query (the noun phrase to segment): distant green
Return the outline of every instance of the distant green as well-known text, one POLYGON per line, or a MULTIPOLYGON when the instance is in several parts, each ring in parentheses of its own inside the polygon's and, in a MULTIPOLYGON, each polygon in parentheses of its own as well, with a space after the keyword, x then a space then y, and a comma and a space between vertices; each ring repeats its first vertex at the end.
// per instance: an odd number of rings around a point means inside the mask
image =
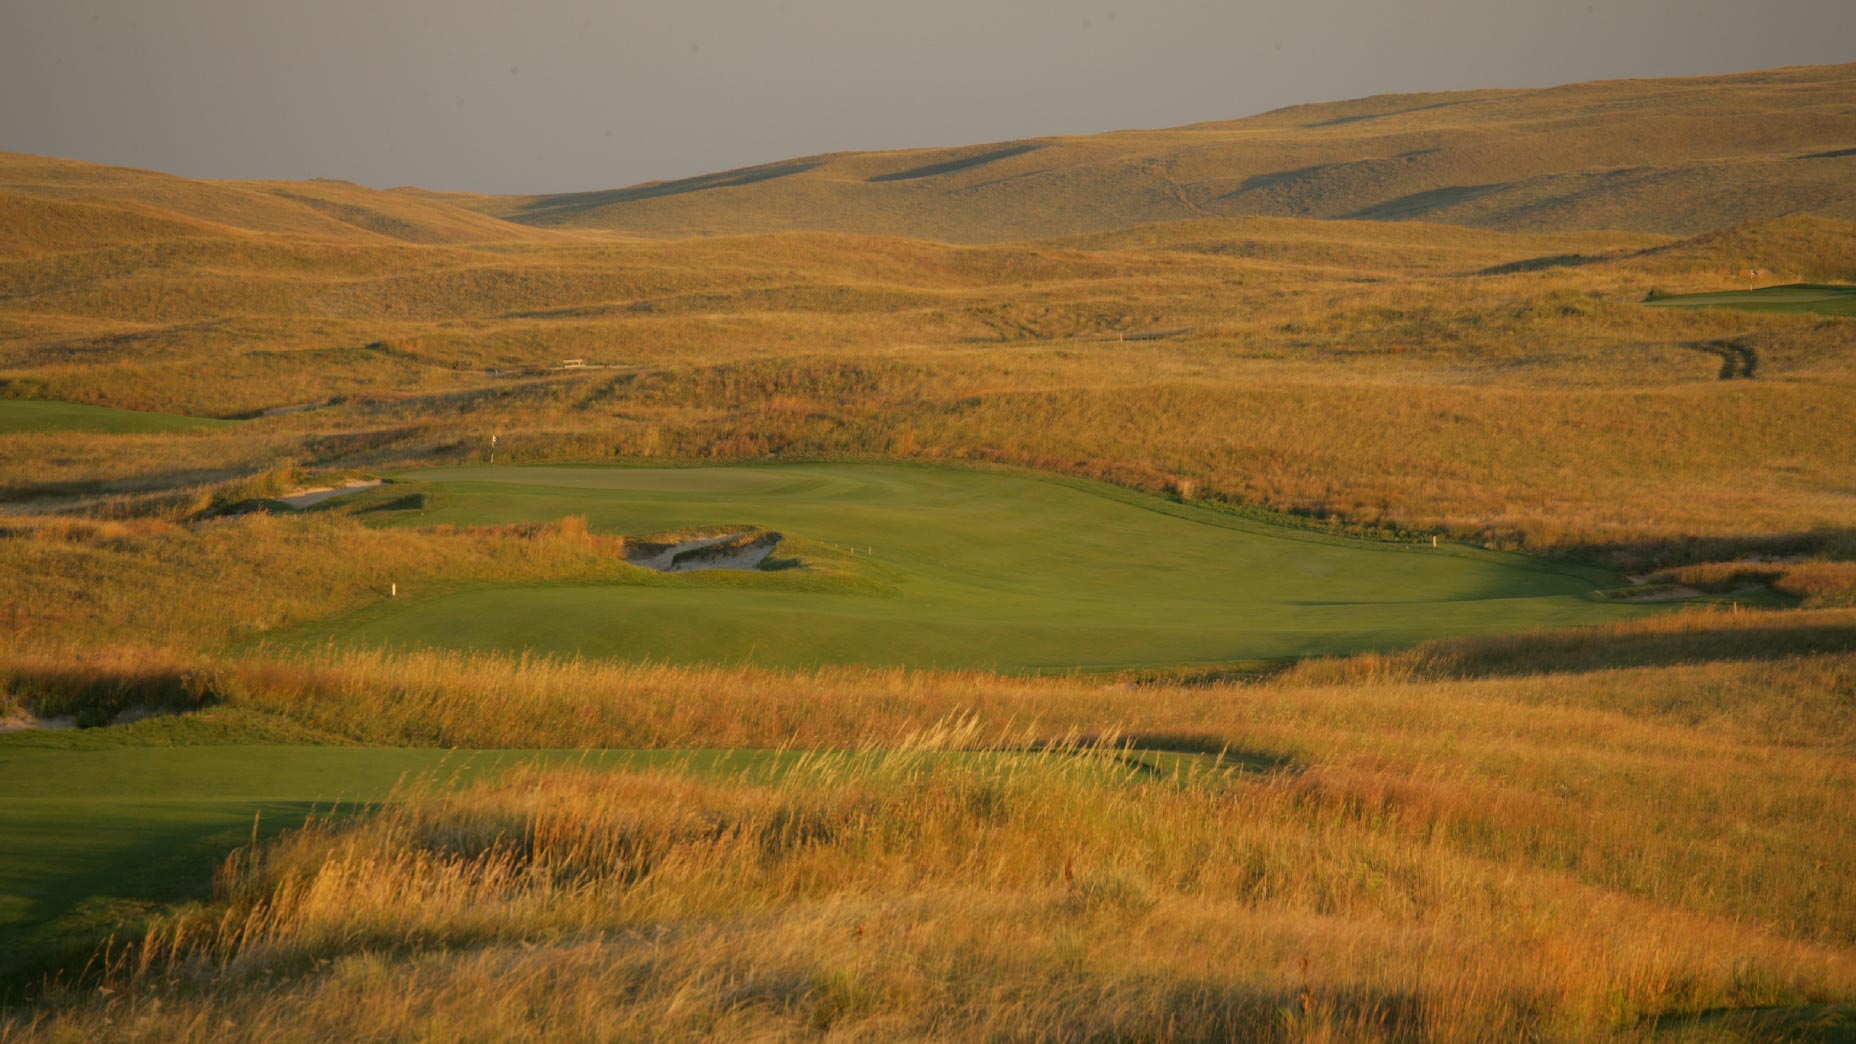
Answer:
POLYGON ((429 591, 402 589, 402 597, 280 637, 305 643, 532 651, 642 660, 807 667, 834 663, 1035 670, 1241 662, 1402 646, 1434 637, 1603 622, 1654 610, 1589 598, 1597 588, 1622 585, 1621 576, 1514 555, 1337 537, 1117 489, 1021 474, 892 464, 807 464, 673 469, 491 466, 411 472, 376 492, 382 506, 417 506, 362 514, 383 524, 485 524, 585 515, 597 530, 634 535, 697 526, 765 527, 788 535, 784 557, 834 559, 847 573, 805 568, 753 573, 642 574, 632 583, 456 586, 429 591))
POLYGON ((1755 289, 1653 297, 1648 303, 1656 306, 1688 308, 1695 307, 1723 307, 1747 311, 1810 313, 1830 315, 1856 315, 1856 286, 1821 284, 1789 284, 1755 289))
POLYGON ((70 402, 14 399, 0 399, 0 434, 57 431, 79 431, 109 433, 159 434, 197 430, 230 425, 235 421, 192 417, 174 414, 125 410, 70 402))

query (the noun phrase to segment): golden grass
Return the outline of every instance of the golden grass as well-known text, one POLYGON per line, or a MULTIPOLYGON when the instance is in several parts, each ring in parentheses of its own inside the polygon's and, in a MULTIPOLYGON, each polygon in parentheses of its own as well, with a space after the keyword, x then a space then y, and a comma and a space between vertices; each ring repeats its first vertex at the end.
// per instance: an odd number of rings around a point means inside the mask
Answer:
POLYGON ((188 525, 150 520, 31 519, 0 525, 0 559, 8 564, 0 580, 0 632, 13 641, 91 642, 130 639, 196 649, 215 648, 263 637, 269 631, 387 599, 394 584, 407 597, 440 584, 541 579, 640 580, 647 572, 626 562, 624 539, 589 532, 578 516, 547 524, 381 531, 340 516, 280 517, 257 513, 188 525))
POLYGON ((1804 211, 1856 219, 1847 188, 1854 159, 1833 154, 1848 145, 1856 66, 1838 65, 1706 77, 1585 83, 1547 89, 1400 95, 1300 106, 1243 119, 1173 128, 935 149, 814 156, 665 184, 552 196, 480 199, 463 202, 506 218, 551 227, 679 236, 812 229, 885 233, 960 242, 989 242, 1107 231, 1154 222, 1253 215, 1411 219, 1510 229, 1626 229, 1687 234, 1804 211))
MULTIPOLYGON (((594 709, 627 702, 599 681, 652 679, 660 710, 700 701, 747 719, 779 718, 768 698, 842 710, 863 752, 807 755, 782 770, 708 779, 675 771, 529 771, 471 791, 416 791, 361 825, 312 829, 231 862, 213 904, 175 914, 115 958, 103 994, 73 995, 2 1024, 6 1040, 73 1040, 108 1027, 114 1039, 426 1039, 447 1034, 550 1040, 644 1035, 786 1040, 812 1033, 886 1039, 1639 1040, 1681 1018, 1716 1009, 1833 1002, 1856 996, 1856 895, 1835 868, 1856 857, 1849 739, 1734 726, 1671 705, 1763 704, 1776 678, 1825 700, 1849 691, 1856 664, 1843 657, 1479 681, 1147 689, 1091 682, 846 672, 798 680, 734 672, 349 657, 346 667, 534 692, 578 671, 550 705, 475 704, 475 713, 548 729, 570 702, 594 709), (1228 749, 1225 758, 1155 754, 1153 749, 1228 749), (1166 742, 1147 728, 1192 728, 1166 742)), ((406 692, 356 685, 333 713, 356 722, 401 706, 406 692)), ((288 689, 288 666, 246 680, 262 692, 288 689)))
POLYGON ((1798 219, 1649 254, 1620 254, 1617 236, 1588 236, 1596 262, 1502 269, 1575 253, 1580 236, 1508 236, 1449 228, 1296 222, 1204 223, 1203 238, 1183 242, 1174 226, 1118 243, 973 248, 818 234, 668 244, 544 242, 465 248, 249 235, 74 252, 0 266, 17 295, 2 309, 0 377, 8 393, 226 416, 309 402, 326 408, 251 421, 237 432, 168 437, 13 435, 0 440, 0 486, 27 510, 173 514, 204 490, 287 462, 325 468, 476 459, 491 432, 504 436, 506 460, 851 457, 999 461, 1295 512, 1545 549, 1656 545, 1649 566, 1703 554, 1660 555, 1677 538, 1816 547, 1856 523, 1845 453, 1856 411, 1846 319, 1641 308, 1644 289, 1742 285, 1742 264, 1843 271, 1847 224, 1798 219), (1720 381, 1722 343, 1758 358, 1755 379, 1720 381), (613 368, 550 372, 544 368, 574 356, 613 368))
POLYGON ((0 156, 0 394, 231 417, 318 406, 189 435, 0 435, 0 708, 105 720, 135 704, 289 722, 294 734, 390 745, 814 749, 780 773, 532 771, 467 791, 415 790, 367 821, 317 825, 229 864, 214 901, 174 913, 105 962, 106 978, 0 1016, 0 1040, 649 1039, 1579 1041, 1738 1033, 1704 1012, 1856 999, 1856 742, 1855 503, 1856 363, 1848 318, 1642 308, 1644 295, 1856 277, 1844 156, 1851 74, 1850 66, 1725 77, 1361 100, 1173 131, 1042 141, 1033 149, 839 155, 756 182, 519 201, 373 191, 337 183, 210 183, 31 157, 0 156), (316 477, 479 459, 492 432, 504 461, 879 458, 1026 466, 1332 521, 1606 557, 1713 591, 1767 583, 1807 607, 1793 612, 1692 611, 1605 628, 1429 644, 1397 653, 1300 663, 1267 680, 1193 682, 1183 675, 1045 678, 850 669, 804 673, 381 652, 281 655, 252 647, 266 632, 431 584, 526 579, 637 580, 619 542, 576 525, 376 531, 343 516, 221 516, 316 477), (797 231, 669 242, 526 228, 476 212, 655 233, 797 231), (1270 217, 1361 214, 1552 232, 1270 217), (1723 381, 1723 352, 1756 368, 1723 381))

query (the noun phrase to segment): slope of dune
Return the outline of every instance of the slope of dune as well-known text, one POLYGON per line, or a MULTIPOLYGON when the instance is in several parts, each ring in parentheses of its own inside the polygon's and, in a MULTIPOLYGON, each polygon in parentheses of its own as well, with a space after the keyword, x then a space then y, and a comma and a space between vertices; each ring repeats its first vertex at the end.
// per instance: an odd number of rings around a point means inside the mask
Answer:
POLYGON ((358 233, 412 243, 461 243, 543 238, 549 233, 515 225, 432 196, 402 191, 380 191, 340 181, 268 182, 233 182, 192 179, 143 170, 13 153, 0 153, 0 206, 8 207, 5 228, 12 231, 14 215, 32 212, 20 199, 98 205, 130 205, 154 219, 198 225, 202 223, 243 231, 325 236, 352 236, 358 233))
POLYGON ((821 229, 895 234, 965 242, 990 242, 1096 232, 1171 220, 1254 215, 1427 221, 1505 229, 1610 229, 1683 235, 1801 212, 1856 219, 1856 64, 1676 79, 1606 81, 1535 90, 1497 90, 1389 96, 1290 108, 1246 119, 1181 127, 934 149, 834 154, 800 158, 676 181, 565 195, 459 200, 499 216, 534 225, 678 235, 821 229))

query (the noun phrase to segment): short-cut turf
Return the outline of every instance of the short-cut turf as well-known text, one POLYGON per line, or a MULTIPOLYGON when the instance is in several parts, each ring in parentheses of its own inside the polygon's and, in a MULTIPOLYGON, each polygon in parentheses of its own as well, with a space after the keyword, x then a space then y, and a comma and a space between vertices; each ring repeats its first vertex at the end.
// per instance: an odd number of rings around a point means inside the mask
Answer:
POLYGON ((1340 538, 1154 497, 1019 474, 897 465, 817 464, 719 468, 473 467, 408 473, 390 495, 404 504, 408 488, 424 493, 421 511, 376 511, 363 516, 407 524, 505 523, 585 515, 596 530, 636 535, 692 527, 765 527, 791 538, 776 557, 830 559, 830 568, 674 575, 640 574, 635 583, 464 586, 432 591, 402 589, 400 598, 294 632, 303 642, 520 651, 657 661, 806 667, 842 663, 1035 670, 1242 662, 1403 646, 1434 637, 1598 622, 1652 610, 1591 599, 1593 590, 1623 581, 1602 572, 1472 549, 1340 538))
POLYGON ((1656 306, 1685 308, 1706 307, 1721 307, 1749 311, 1808 313, 1831 315, 1856 315, 1856 286, 1821 284, 1788 284, 1755 289, 1661 296, 1647 302, 1656 306))
POLYGON ((237 735, 216 733, 210 723, 177 718, 120 729, 0 735, 0 870, 0 997, 9 978, 25 977, 40 962, 87 952, 102 934, 162 904, 206 897, 215 868, 233 848, 304 824, 306 817, 336 815, 373 807, 405 786, 452 785, 515 766, 539 763, 638 767, 676 765, 699 771, 729 772, 764 762, 767 756, 753 752, 476 750, 248 744, 237 735))
POLYGON ((127 410, 60 401, 0 399, 0 434, 58 431, 76 431, 133 434, 162 434, 226 426, 237 422, 164 413, 127 410))

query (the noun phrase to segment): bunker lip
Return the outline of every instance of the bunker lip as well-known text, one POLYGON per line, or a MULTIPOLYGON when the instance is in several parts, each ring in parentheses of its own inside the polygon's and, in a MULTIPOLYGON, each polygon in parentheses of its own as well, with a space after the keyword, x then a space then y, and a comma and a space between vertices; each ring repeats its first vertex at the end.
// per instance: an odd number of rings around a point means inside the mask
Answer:
POLYGON ((76 716, 42 717, 24 709, 0 713, 0 734, 40 730, 63 730, 76 728, 76 716))
MULTIPOLYGON (((0 712, 0 734, 33 731, 59 731, 95 727, 91 725, 80 725, 78 715, 42 716, 27 706, 0 712)), ((162 717, 183 713, 174 709, 138 704, 132 704, 123 708, 102 725, 114 726, 129 725, 149 718, 162 717)))
POLYGON ((682 540, 668 544, 646 541, 634 541, 626 556, 632 564, 662 572, 688 572, 712 570, 731 570, 748 571, 756 569, 768 558, 783 538, 780 533, 769 531, 748 531, 682 540))
POLYGON ((296 510, 300 510, 329 499, 349 493, 373 488, 382 484, 381 479, 352 481, 340 486, 330 486, 310 487, 296 490, 285 496, 276 499, 282 503, 296 510))

